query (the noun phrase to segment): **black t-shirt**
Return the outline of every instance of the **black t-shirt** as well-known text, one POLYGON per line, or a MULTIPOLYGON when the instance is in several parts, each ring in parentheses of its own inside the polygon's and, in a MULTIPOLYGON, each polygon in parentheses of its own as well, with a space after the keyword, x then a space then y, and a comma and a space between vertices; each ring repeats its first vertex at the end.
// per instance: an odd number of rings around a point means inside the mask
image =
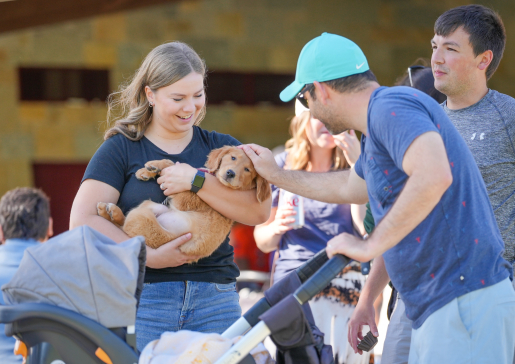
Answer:
MULTIPOLYGON (((181 154, 169 154, 159 148, 145 137, 135 142, 131 141, 121 134, 117 134, 104 142, 94 155, 88 165, 82 181, 92 179, 106 183, 115 188, 121 193, 117 204, 125 214, 142 202, 149 199, 158 203, 163 202, 166 197, 155 180, 141 181, 135 177, 135 172, 151 160, 169 159, 175 162, 186 163, 196 168, 203 167, 211 150, 228 145, 240 145, 241 143, 231 136, 214 132, 209 132, 198 127, 193 126, 193 138, 181 154)), ((239 271, 233 259, 233 248, 229 243, 229 238, 228 236, 220 246, 211 256, 201 259, 196 263, 170 268, 158 269, 146 268, 145 282, 190 281, 196 281, 222 283, 233 283, 239 275, 239 271)))

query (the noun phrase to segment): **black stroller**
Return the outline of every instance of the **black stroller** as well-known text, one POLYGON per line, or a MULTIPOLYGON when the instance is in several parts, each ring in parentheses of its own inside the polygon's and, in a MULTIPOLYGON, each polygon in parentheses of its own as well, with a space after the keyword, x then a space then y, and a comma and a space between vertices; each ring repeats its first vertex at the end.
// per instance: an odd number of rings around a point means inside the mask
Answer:
MULTIPOLYGON (((254 363, 253 358, 248 353, 267 336, 271 335, 278 348, 278 363, 311 363, 315 364, 332 362, 332 355, 330 346, 323 345, 323 335, 315 329, 309 307, 305 303, 324 288, 349 262, 348 258, 341 256, 334 256, 329 262, 324 250, 267 292, 265 297, 255 305, 238 321, 227 330, 222 336, 230 338, 249 332, 222 357, 215 364, 254 363)), ((47 364, 58 358, 68 364, 78 363, 83 364, 115 364, 138 363, 138 354, 135 345, 134 325, 120 327, 105 326, 93 319, 71 310, 46 303, 23 303, 9 306, 0 306, 0 322, 6 324, 6 334, 17 338, 25 345, 28 364, 47 364)), ((137 282, 132 293, 137 299, 141 291, 144 271, 145 249, 144 243, 141 238, 133 247, 132 253, 137 263, 137 282)), ((81 227, 61 235, 77 233, 80 228, 79 238, 88 236, 92 239, 108 239, 88 227, 81 227)), ((33 302, 41 302, 39 295, 33 302)), ((50 247, 51 241, 41 246, 50 247)), ((67 240, 71 242, 72 236, 67 240)))
POLYGON ((265 292, 265 297, 250 309, 245 315, 221 335, 225 337, 232 337, 243 334, 250 329, 250 331, 222 357, 214 364, 235 364, 253 348, 270 335, 277 348, 276 360, 278 364, 292 364, 296 363, 317 364, 328 364, 333 362, 332 347, 324 344, 323 335, 314 324, 314 320, 307 302, 326 287, 335 276, 351 261, 347 258, 340 255, 333 257, 329 262, 324 249, 302 266, 277 283, 265 292))

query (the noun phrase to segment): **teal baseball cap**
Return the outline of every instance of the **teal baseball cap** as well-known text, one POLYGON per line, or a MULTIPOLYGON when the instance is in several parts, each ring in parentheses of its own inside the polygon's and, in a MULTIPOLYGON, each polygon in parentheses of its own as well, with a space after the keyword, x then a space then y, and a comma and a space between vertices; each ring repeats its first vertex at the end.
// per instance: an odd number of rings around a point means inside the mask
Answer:
POLYGON ((323 82, 365 72, 369 70, 369 66, 366 58, 359 46, 352 41, 344 37, 337 35, 328 33, 324 33, 306 44, 299 55, 296 72, 295 81, 283 90, 280 94, 280 98, 283 102, 287 102, 293 99, 301 90, 305 85, 315 82, 313 81, 323 82))

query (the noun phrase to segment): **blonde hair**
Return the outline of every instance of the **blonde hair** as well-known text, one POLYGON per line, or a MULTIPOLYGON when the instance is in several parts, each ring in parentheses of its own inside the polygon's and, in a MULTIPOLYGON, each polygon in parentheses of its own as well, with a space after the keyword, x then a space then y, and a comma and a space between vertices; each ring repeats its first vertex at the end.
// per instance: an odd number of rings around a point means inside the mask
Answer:
MULTIPOLYGON (((304 111, 298 116, 293 117, 290 124, 290 135, 293 137, 285 143, 286 151, 288 153, 286 161, 286 168, 293 170, 304 170, 308 167, 310 156, 310 143, 307 137, 306 128, 311 117, 310 111, 304 111)), ((336 170, 348 168, 349 166, 345 158, 342 150, 337 146, 333 149, 332 158, 332 165, 331 170, 336 170)))
MULTIPOLYGON (((180 80, 189 74, 195 72, 205 77, 206 73, 206 66, 204 62, 194 50, 186 44, 181 42, 170 42, 154 48, 145 58, 140 67, 129 82, 121 87, 119 91, 111 94, 108 99, 108 105, 107 122, 108 126, 115 124, 104 133, 105 140, 119 133, 133 141, 141 140, 152 118, 152 111, 145 93, 146 85, 154 92, 160 88, 168 86, 180 80)), ((205 104, 194 124, 199 125, 205 115, 205 104)))

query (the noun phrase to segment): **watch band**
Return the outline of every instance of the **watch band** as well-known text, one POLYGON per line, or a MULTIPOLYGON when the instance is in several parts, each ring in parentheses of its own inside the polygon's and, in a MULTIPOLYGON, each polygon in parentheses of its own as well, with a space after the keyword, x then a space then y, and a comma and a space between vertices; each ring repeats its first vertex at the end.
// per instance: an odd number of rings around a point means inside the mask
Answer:
POLYGON ((197 170, 197 172, 192 181, 191 182, 191 187, 190 191, 197 193, 202 187, 204 183, 205 179, 205 174, 203 171, 199 170, 197 170))

